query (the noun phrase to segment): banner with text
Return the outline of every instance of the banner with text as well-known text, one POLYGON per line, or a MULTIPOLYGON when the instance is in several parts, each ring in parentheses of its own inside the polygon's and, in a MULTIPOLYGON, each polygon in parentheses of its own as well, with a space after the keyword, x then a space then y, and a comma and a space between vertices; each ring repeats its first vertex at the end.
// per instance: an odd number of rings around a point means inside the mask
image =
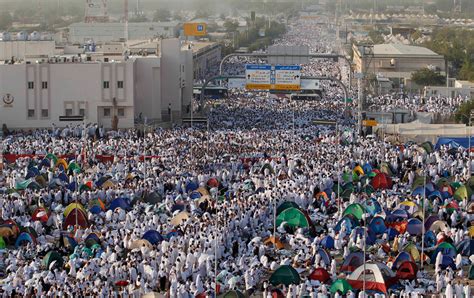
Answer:
POLYGON ((296 65, 294 66, 281 66, 277 65, 275 68, 275 83, 272 89, 275 90, 290 90, 295 91, 300 90, 301 82, 301 66, 296 65))
POLYGON ((272 67, 269 65, 262 65, 250 64, 246 66, 246 89, 250 89, 267 90, 271 88, 272 67))
POLYGON ((301 89, 301 66, 297 65, 290 66, 276 65, 278 66, 249 64, 250 65, 246 65, 246 89, 253 90, 276 90, 297 91, 301 89))

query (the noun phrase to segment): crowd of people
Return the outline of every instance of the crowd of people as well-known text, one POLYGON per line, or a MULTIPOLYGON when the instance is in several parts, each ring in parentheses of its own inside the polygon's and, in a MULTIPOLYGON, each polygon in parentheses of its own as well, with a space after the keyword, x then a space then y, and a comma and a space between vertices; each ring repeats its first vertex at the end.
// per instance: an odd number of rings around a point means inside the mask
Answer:
MULTIPOLYGON (((230 297, 354 297, 390 295, 394 297, 421 297, 428 294, 471 298, 472 258, 473 216, 472 192, 474 181, 470 176, 468 151, 462 148, 411 143, 394 145, 378 140, 357 137, 347 116, 341 88, 327 84, 325 96, 319 101, 291 101, 262 93, 232 92, 226 100, 210 100, 209 129, 197 126, 143 131, 131 130, 107 133, 95 124, 14 134, 3 139, 1 152, 6 160, 0 180, 0 296, 5 297, 140 297, 156 292, 167 297, 214 297, 218 294, 235 295, 230 297), (337 126, 320 125, 315 120, 337 121, 337 126)), ((307 19, 291 25, 287 34, 276 44, 306 44, 315 52, 330 52, 334 43, 321 26, 307 19)), ((314 59, 305 69, 313 75, 336 74, 347 80, 344 64, 314 59)), ((243 59, 225 67, 242 69, 243 59)), ((391 103, 379 102, 382 109, 391 103)))

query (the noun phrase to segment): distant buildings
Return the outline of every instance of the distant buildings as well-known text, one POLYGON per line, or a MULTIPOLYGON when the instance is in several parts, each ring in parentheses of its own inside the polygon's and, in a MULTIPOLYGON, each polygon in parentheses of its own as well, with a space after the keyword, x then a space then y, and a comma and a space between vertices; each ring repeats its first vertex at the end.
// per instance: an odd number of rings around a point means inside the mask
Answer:
POLYGON ((426 48, 422 47, 398 44, 381 44, 366 47, 353 45, 354 56, 353 60, 354 64, 354 72, 371 73, 382 76, 389 79, 393 82, 405 87, 410 88, 410 81, 412 73, 420 69, 429 68, 445 75, 445 58, 426 48))
POLYGON ((156 22, 128 23, 128 25, 125 23, 109 22, 107 23, 74 23, 69 26, 69 42, 74 43, 85 43, 91 41, 98 43, 125 40, 140 40, 156 38, 158 37, 169 38, 177 37, 179 32, 179 22, 156 22))

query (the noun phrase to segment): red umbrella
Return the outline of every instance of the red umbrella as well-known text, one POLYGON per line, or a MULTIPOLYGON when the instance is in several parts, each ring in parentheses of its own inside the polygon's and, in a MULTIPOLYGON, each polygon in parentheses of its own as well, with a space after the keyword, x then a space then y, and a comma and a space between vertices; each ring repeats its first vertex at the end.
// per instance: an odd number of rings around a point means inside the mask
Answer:
POLYGON ((130 282, 125 280, 122 280, 118 281, 114 284, 119 287, 124 287, 128 285, 129 283, 130 282))
POLYGON ((218 187, 219 185, 219 183, 217 179, 216 178, 212 178, 208 180, 207 185, 211 188, 218 187))

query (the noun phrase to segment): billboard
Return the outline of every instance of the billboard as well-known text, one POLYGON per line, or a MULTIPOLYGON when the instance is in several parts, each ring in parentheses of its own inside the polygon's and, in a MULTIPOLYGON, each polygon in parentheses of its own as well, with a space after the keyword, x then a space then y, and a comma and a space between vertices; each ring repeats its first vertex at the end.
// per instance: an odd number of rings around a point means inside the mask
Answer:
POLYGON ((207 34, 206 27, 206 23, 184 23, 183 27, 185 36, 204 36, 207 34))
POLYGON ((272 90, 288 90, 295 91, 300 90, 301 82, 301 66, 297 65, 290 66, 286 66, 276 65, 275 68, 275 77, 274 86, 272 86, 272 90))
POLYGON ((271 65, 264 65, 250 64, 246 66, 246 74, 245 72, 246 80, 246 89, 268 90, 271 89, 272 68, 271 65))

